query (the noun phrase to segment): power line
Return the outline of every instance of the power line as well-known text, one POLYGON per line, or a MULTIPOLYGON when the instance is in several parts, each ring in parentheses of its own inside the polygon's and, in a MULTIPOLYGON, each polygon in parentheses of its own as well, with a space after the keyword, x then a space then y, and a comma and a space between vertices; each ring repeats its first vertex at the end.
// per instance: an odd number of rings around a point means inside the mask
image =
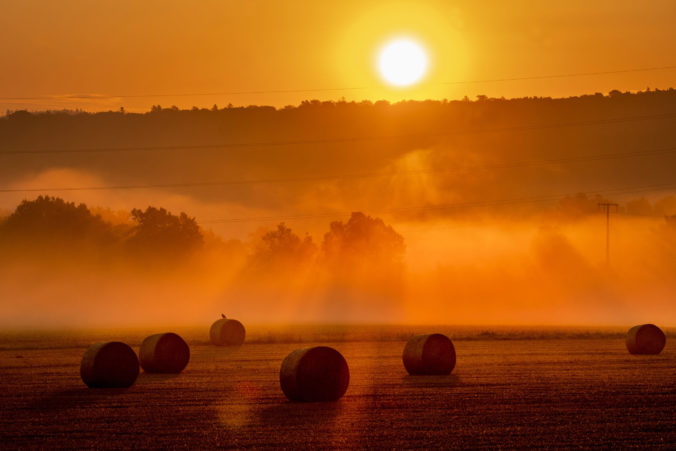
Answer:
MULTIPOLYGON (((57 99, 70 100, 99 100, 133 98, 189 97, 209 96, 245 95, 327 92, 354 91, 383 88, 381 86, 371 86, 311 88, 293 89, 249 90, 204 92, 182 93, 158 93, 105 95, 99 94, 69 94, 16 97, 0 97, 0 100, 53 100, 57 99)), ((607 75, 628 73, 662 71, 676 69, 676 65, 665 65, 648 67, 601 71, 553 74, 487 79, 463 80, 450 81, 422 84, 427 86, 442 85, 457 85, 468 84, 499 83, 517 81, 569 78, 607 75)))
POLYGON ((616 212, 619 210, 619 204, 610 202, 601 202, 597 204, 599 208, 605 210, 606 214, 606 266, 610 268, 610 218, 611 208, 614 208, 616 212))
MULTIPOLYGON (((486 207, 518 204, 541 203, 557 201, 573 195, 569 194, 491 200, 453 203, 430 206, 431 205, 390 208, 371 213, 378 215, 387 213, 425 212, 430 211, 444 211, 462 208, 486 207)), ((334 218, 338 215, 348 215, 352 212, 331 212, 312 214, 313 213, 284 216, 253 217, 217 219, 198 221, 202 224, 216 224, 250 222, 260 222, 294 220, 334 218)), ((676 187, 676 182, 666 184, 652 185, 637 187, 630 187, 614 188, 585 192, 585 194, 596 194, 601 195, 637 193, 659 189, 667 189, 676 187)))
POLYGON ((500 133, 541 130, 570 127, 601 125, 659 119, 668 119, 676 117, 676 111, 649 115, 625 116, 625 117, 543 124, 533 124, 516 126, 466 130, 455 130, 446 132, 430 133, 414 133, 395 135, 380 135, 302 140, 271 141, 207 144, 189 144, 158 146, 103 147, 43 149, 31 150, 22 150, 16 149, 0 151, 0 155, 27 155, 73 153, 87 153, 104 152, 108 153, 186 150, 204 150, 238 148, 277 147, 283 147, 297 145, 308 145, 331 144, 422 138, 446 137, 471 134, 500 133))
MULTIPOLYGON (((145 184, 111 185, 105 185, 82 187, 21 188, 1 188, 0 193, 63 191, 87 191, 153 189, 157 188, 206 187, 237 185, 274 184, 308 182, 335 180, 365 179, 370 178, 406 176, 452 173, 452 170, 417 170, 409 171, 370 172, 364 173, 338 174, 319 176, 255 179, 184 182, 145 184)), ((585 156, 532 160, 524 160, 506 163, 475 165, 469 168, 475 170, 498 169, 507 169, 527 167, 534 167, 553 164, 565 164, 592 161, 600 161, 624 158, 646 157, 667 154, 676 153, 676 146, 667 148, 626 152, 606 153, 585 156)))
POLYGON ((593 76, 638 72, 642 72, 668 70, 676 69, 676 66, 658 66, 654 67, 641 68, 618 70, 571 73, 547 75, 531 76, 504 78, 451 82, 445 82, 442 84, 451 84, 490 83, 501 82, 518 81, 535 80, 548 79, 567 78, 593 76))

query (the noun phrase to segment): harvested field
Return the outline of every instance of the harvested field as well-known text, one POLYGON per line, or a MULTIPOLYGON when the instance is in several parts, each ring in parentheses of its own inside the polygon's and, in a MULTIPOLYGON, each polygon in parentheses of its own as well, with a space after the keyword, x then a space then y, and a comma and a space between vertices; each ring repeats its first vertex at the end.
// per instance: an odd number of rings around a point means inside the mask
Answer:
MULTIPOLYGON (((88 447, 127 448, 297 447, 465 447, 643 447, 673 449, 676 445, 676 351, 672 335, 667 330, 667 347, 657 356, 636 356, 628 354, 623 338, 605 332, 586 338, 556 338, 556 334, 534 339, 496 339, 490 334, 477 334, 473 339, 452 337, 457 353, 457 365, 450 376, 408 376, 401 358, 406 339, 352 340, 343 335, 340 340, 312 343, 333 347, 344 355, 350 368, 350 384, 344 397, 334 403, 289 403, 279 387, 279 369, 284 356, 300 346, 293 342, 248 342, 238 349, 209 346, 203 336, 182 334, 191 346, 191 361, 180 375, 140 373, 135 385, 128 389, 88 389, 79 378, 79 366, 87 336, 70 337, 59 343, 53 336, 28 340, 25 335, 4 335, 0 355, 0 446, 8 448, 29 447, 56 448, 88 447)), ((127 340, 138 353, 138 343, 127 340)))

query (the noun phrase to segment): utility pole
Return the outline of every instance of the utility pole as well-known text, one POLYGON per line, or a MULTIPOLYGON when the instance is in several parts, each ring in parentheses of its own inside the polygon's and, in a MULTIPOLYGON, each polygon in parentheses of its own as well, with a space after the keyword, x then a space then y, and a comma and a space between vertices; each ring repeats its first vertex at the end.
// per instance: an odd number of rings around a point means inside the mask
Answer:
POLYGON ((606 266, 609 267, 610 265, 610 216, 611 208, 614 208, 617 213, 619 206, 617 203, 603 202, 597 204, 600 210, 605 210, 606 214, 606 266))

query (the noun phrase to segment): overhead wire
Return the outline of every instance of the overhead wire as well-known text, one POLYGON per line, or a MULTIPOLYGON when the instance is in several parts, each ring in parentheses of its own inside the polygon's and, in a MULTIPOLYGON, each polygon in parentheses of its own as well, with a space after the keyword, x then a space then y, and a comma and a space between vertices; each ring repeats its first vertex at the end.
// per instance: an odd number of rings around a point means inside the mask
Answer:
MULTIPOLYGON (((564 194, 504 199, 498 199, 483 201, 472 201, 433 205, 398 207, 375 211, 369 213, 379 215, 390 213, 423 212, 434 211, 444 211, 465 208, 490 207, 504 205, 538 203, 558 201, 579 193, 571 194, 564 194)), ((202 224, 218 224, 248 222, 263 222, 295 220, 334 218, 339 215, 347 216, 352 212, 345 211, 343 212, 331 212, 282 216, 251 217, 216 219, 198 221, 202 224)), ((668 183, 635 187, 626 187, 584 191, 584 194, 599 195, 638 193, 648 191, 676 188, 676 183, 668 183)))
MULTIPOLYGON (((212 187, 218 186, 239 185, 273 184, 360 179, 452 173, 453 170, 421 170, 353 173, 281 178, 227 180, 140 184, 87 186, 77 187, 10 188, 0 188, 0 193, 33 192, 73 191, 93 191, 150 189, 167 188, 212 187)), ((489 164, 473 165, 465 169, 481 170, 498 169, 507 169, 543 166, 554 164, 565 164, 626 158, 648 157, 676 153, 676 146, 664 148, 624 152, 604 153, 584 156, 528 160, 489 164)))
MULTIPOLYGON (((1 96, 0 100, 52 100, 56 99, 71 100, 99 100, 133 98, 191 97, 209 96, 244 95, 277 94, 354 91, 381 88, 378 86, 355 86, 349 87, 301 88, 220 91, 181 93, 149 93, 127 94, 60 94, 25 96, 1 96)), ((425 83, 424 85, 457 85, 466 84, 499 83, 515 81, 523 81, 549 79, 570 78, 619 74, 630 73, 672 70, 676 69, 676 65, 663 65, 646 67, 611 70, 550 74, 497 78, 489 79, 457 80, 425 83)))
POLYGON ((676 112, 667 112, 648 115, 639 115, 578 121, 563 122, 544 124, 531 124, 505 127, 485 128, 465 130, 453 130, 431 133, 410 133, 394 135, 378 135, 297 140, 286 140, 251 142, 228 142, 209 144, 188 144, 120 147, 116 146, 106 147, 93 147, 42 149, 27 150, 23 149, 10 149, 0 151, 0 155, 19 155, 26 156, 44 154, 79 153, 104 153, 188 150, 205 150, 239 148, 260 148, 283 147, 298 145, 309 145, 332 144, 420 138, 436 138, 471 134, 502 133, 582 126, 602 125, 649 120, 670 119, 676 117, 676 112))
MULTIPOLYGON (((599 125, 654 119, 666 119, 674 117, 676 113, 669 112, 652 115, 644 115, 549 124, 536 124, 488 129, 460 130, 438 133, 409 134, 380 136, 368 136, 299 140, 189 145, 117 147, 63 149, 42 149, 32 150, 16 149, 0 151, 0 155, 18 155, 76 153, 151 151, 268 147, 355 142, 366 141, 450 136, 462 134, 522 131, 574 126, 599 125)), ((210 186, 298 182, 420 174, 439 173, 448 171, 401 171, 397 172, 350 174, 271 179, 168 183, 79 187, 43 188, 10 188, 0 189, 1 193, 22 192, 112 190, 184 187, 206 187, 210 186)), ((586 156, 510 162, 475 167, 475 169, 499 169, 552 164, 566 164, 584 161, 651 156, 674 152, 676 148, 669 148, 599 154, 586 156)), ((391 213, 411 211, 425 211, 502 205, 516 203, 549 202, 566 197, 559 195, 467 202, 430 206, 397 207, 383 211, 391 213)), ((472 80, 446 83, 480 83, 598 75, 655 70, 676 69, 676 65, 658 67, 594 72, 507 78, 487 80, 472 80)), ((307 219, 327 217, 334 217, 337 213, 333 213, 299 215, 282 217, 234 218, 206 221, 201 223, 244 222, 295 219, 307 219)), ((587 194, 612 194, 639 192, 646 190, 665 189, 676 186, 676 184, 664 184, 639 187, 601 190, 587 194)), ((244 93, 304 92, 323 91, 328 89, 316 90, 279 90, 239 92, 244 93)), ((145 97, 135 95, 115 97, 145 97)), ((210 96, 216 93, 203 93, 210 96)))

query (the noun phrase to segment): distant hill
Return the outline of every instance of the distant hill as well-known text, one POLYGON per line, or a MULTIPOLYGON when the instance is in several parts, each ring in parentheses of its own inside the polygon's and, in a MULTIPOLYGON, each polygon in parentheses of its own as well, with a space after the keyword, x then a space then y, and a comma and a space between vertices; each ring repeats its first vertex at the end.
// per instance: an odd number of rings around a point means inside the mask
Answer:
POLYGON ((14 186, 50 168, 72 169, 96 176, 109 185, 164 185, 157 188, 178 193, 206 202, 222 201, 255 208, 291 211, 316 204, 358 209, 394 208, 410 205, 442 205, 451 202, 482 202, 488 200, 545 196, 560 193, 592 192, 621 187, 654 187, 640 192, 664 191, 662 185, 676 185, 676 90, 601 94, 567 98, 479 99, 475 101, 414 101, 391 104, 384 102, 329 102, 307 101, 298 106, 279 109, 262 106, 208 110, 154 107, 149 113, 13 112, 0 119, 0 187, 14 186), (196 188, 182 185, 188 182, 217 182, 212 186, 196 188))

